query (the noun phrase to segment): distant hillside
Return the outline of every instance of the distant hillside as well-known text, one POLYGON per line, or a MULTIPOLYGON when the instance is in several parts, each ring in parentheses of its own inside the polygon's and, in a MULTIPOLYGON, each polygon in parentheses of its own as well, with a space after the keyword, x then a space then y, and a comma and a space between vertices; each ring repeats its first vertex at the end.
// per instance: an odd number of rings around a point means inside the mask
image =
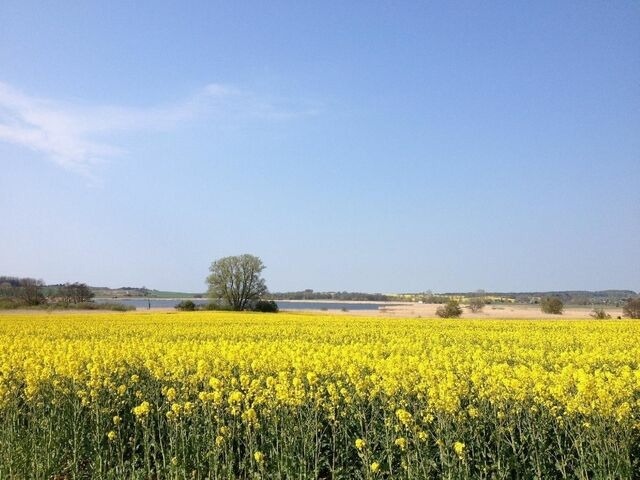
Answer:
POLYGON ((161 299, 164 298, 201 298, 205 296, 203 293, 195 293, 179 292, 163 291, 152 289, 147 289, 140 287, 122 287, 113 289, 106 287, 90 287, 90 288, 97 298, 108 298, 112 299, 123 298, 136 298, 145 297, 161 299))
POLYGON ((394 296, 378 293, 346 292, 315 292, 310 289, 291 292, 280 292, 271 293, 267 296, 273 300, 325 300, 348 301, 392 301, 397 300, 394 296))

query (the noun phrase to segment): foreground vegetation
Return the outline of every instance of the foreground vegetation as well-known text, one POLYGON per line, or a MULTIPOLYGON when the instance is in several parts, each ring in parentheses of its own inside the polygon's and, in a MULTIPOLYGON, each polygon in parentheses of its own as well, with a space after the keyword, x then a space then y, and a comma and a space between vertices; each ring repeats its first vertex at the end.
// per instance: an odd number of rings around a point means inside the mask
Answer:
POLYGON ((637 478, 640 470, 640 323, 625 320, 567 321, 398 320, 303 315, 217 312, 169 313, 0 315, 0 478, 140 478, 416 478, 637 478))

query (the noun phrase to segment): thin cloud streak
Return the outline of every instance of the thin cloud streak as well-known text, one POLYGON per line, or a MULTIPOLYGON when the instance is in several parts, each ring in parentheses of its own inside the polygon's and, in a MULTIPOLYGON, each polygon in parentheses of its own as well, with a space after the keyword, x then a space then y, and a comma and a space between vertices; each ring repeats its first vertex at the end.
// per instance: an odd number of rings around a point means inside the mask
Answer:
POLYGON ((76 106, 29 96, 7 84, 0 82, 0 141, 16 144, 44 154, 49 159, 65 169, 89 175, 94 165, 104 162, 107 158, 122 154, 122 150, 114 143, 97 140, 96 136, 128 132, 176 129, 190 122, 213 116, 226 119, 276 121, 317 114, 317 109, 282 108, 276 103, 227 85, 209 84, 185 100, 172 104, 141 108, 121 106, 76 106))

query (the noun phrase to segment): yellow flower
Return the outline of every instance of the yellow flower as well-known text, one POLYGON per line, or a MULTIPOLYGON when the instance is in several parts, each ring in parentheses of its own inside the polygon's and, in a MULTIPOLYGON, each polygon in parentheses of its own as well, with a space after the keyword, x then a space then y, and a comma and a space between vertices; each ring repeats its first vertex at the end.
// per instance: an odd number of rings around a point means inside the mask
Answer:
POLYGON ((318 378, 315 372, 308 372, 306 376, 307 378, 308 383, 311 385, 315 384, 317 382, 318 378))
POLYGON ((407 445, 407 442, 405 438, 401 437, 398 437, 394 442, 395 445, 398 446, 401 450, 405 450, 407 445))
POLYGON ((173 402, 175 400, 176 396, 176 392, 175 388, 171 387, 167 389, 166 394, 167 399, 169 402, 173 402))
POLYGON ((361 450, 366 446, 366 442, 362 439, 361 438, 357 438, 355 441, 355 447, 357 450, 361 450))
POLYGON ((120 425, 122 421, 121 417, 116 415, 117 416, 114 416, 112 420, 113 420, 114 425, 118 426, 120 425))
POLYGON ((242 392, 236 390, 232 392, 229 396, 228 401, 231 404, 242 402, 243 396, 242 392))
POLYGON ((453 446, 454 451, 459 458, 461 459, 464 457, 465 449, 466 448, 464 443, 460 442, 455 442, 453 446))
POLYGON ((107 437, 109 441, 115 441, 117 437, 117 433, 114 431, 110 431, 107 433, 107 437))
POLYGON ((398 409, 395 413, 397 418, 402 424, 406 426, 410 423, 412 419, 412 415, 407 411, 403 409, 398 409))
POLYGON ((252 408, 248 408, 242 415, 242 419, 246 424, 254 426, 258 424, 258 417, 256 411, 252 408))
POLYGON ((253 455, 254 459, 258 464, 262 464, 264 461, 265 456, 264 455, 261 451, 255 451, 253 455))
POLYGON ((143 401, 141 404, 133 408, 132 412, 137 418, 141 419, 146 418, 149 414, 151 410, 151 409, 150 405, 148 401, 143 401))
POLYGON ((371 473, 376 473, 380 470, 380 466, 379 462, 373 462, 372 464, 371 462, 370 469, 371 473))

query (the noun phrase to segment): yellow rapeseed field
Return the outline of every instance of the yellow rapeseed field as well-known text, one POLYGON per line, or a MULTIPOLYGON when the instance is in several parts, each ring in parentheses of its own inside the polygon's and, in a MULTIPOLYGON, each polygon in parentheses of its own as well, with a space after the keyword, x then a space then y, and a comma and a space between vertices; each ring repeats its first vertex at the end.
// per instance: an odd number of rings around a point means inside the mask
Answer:
POLYGON ((327 479, 350 478, 640 478, 640 323, 635 321, 557 320, 552 321, 395 319, 299 314, 208 313, 137 313, 0 315, 0 478, 32 479, 103 478, 266 478, 327 479))

